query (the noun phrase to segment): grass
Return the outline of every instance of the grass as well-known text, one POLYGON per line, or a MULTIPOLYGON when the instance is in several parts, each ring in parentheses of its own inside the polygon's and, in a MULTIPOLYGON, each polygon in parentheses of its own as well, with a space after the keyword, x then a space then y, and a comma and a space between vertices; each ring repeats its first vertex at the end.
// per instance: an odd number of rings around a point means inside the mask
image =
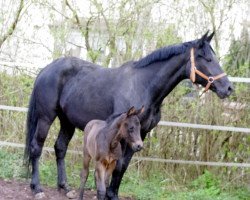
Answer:
MULTIPOLYGON (((222 181, 212 174, 211 172, 207 171, 196 179, 185 185, 182 185, 174 181, 170 178, 166 178, 166 174, 159 172, 149 172, 153 175, 149 176, 142 173, 135 166, 131 166, 128 171, 124 176, 120 190, 120 194, 123 196, 132 196, 136 199, 143 200, 152 200, 150 199, 163 200, 246 200, 250 199, 250 190, 243 187, 237 187, 230 185, 227 187, 222 187, 222 181)), ((23 156, 21 150, 8 150, 4 148, 0 148, 0 178, 7 179, 25 179, 27 174, 25 169, 22 165, 23 161, 23 156)), ((52 155, 44 155, 41 160, 40 165, 40 175, 42 184, 54 187, 56 186, 56 164, 54 159, 47 159, 52 155)), ((73 187, 78 188, 80 181, 79 176, 81 168, 81 162, 75 160, 68 156, 66 161, 67 165, 67 171, 69 184, 73 187)), ((93 174, 93 170, 92 170, 88 179, 87 186, 89 188, 95 188, 93 174)))

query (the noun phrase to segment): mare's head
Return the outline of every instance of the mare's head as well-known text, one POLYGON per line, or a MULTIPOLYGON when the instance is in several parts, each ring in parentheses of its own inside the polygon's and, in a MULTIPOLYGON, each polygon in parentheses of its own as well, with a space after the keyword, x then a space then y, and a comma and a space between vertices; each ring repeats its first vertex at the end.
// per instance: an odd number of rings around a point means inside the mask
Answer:
POLYGON ((142 113, 143 113, 144 109, 144 107, 140 108, 142 109, 137 110, 133 107, 132 107, 125 113, 124 113, 120 116, 119 123, 119 131, 120 137, 124 139, 135 152, 138 151, 140 151, 143 147, 143 143, 141 137, 141 132, 140 134, 141 127, 139 118, 142 113))
POLYGON ((190 64, 187 70, 191 80, 194 83, 200 84, 205 87, 205 92, 209 89, 216 93, 221 99, 228 97, 232 93, 233 89, 232 85, 223 71, 215 54, 211 46, 210 47, 210 42, 213 37, 214 33, 208 36, 207 32, 202 38, 195 41, 190 51, 190 64))

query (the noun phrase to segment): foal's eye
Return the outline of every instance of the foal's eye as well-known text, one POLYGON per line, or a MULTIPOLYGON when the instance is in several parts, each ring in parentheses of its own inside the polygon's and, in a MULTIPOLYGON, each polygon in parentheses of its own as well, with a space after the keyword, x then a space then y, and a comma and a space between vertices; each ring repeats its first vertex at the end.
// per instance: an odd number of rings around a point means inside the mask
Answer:
POLYGON ((134 127, 129 127, 128 130, 129 133, 132 133, 134 131, 134 127))

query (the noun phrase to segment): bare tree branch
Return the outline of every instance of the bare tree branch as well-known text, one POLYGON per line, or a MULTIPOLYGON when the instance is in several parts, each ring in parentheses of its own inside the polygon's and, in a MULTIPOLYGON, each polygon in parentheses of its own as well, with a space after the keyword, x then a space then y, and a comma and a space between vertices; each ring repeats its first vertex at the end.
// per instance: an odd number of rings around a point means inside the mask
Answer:
POLYGON ((46 3, 40 2, 39 4, 43 6, 45 6, 50 9, 61 15, 63 17, 68 20, 71 18, 67 16, 63 13, 57 9, 52 5, 48 4, 50 3, 44 2, 46 3))
POLYGON ((21 0, 16 14, 15 17, 14 21, 13 22, 6 33, 6 35, 5 33, 1 39, 0 37, 0 49, 2 45, 5 42, 7 38, 11 36, 16 28, 17 24, 20 19, 20 17, 22 10, 24 6, 24 0, 21 0))
POLYGON ((89 28, 91 24, 93 18, 92 16, 88 19, 86 23, 86 27, 84 28, 81 23, 80 18, 77 13, 75 9, 73 9, 73 7, 69 4, 68 0, 65 1, 65 2, 68 7, 73 14, 74 18, 75 18, 76 24, 81 32, 84 36, 85 40, 85 44, 87 51, 93 50, 92 49, 90 45, 89 38, 89 28))
POLYGON ((65 0, 65 2, 66 4, 73 14, 77 24, 80 29, 82 29, 83 28, 81 24, 80 19, 76 11, 76 9, 75 11, 69 3, 68 0, 65 0))

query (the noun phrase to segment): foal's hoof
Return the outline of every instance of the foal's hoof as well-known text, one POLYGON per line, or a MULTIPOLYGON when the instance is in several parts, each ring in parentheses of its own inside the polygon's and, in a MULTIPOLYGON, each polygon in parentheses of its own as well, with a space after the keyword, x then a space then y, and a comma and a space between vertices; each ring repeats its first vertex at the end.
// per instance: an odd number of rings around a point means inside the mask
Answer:
POLYGON ((46 196, 45 196, 44 192, 40 192, 36 194, 35 195, 34 199, 37 200, 41 199, 45 199, 46 196))
POLYGON ((77 197, 77 192, 74 190, 72 190, 68 192, 67 191, 66 196, 70 199, 76 199, 77 197))

